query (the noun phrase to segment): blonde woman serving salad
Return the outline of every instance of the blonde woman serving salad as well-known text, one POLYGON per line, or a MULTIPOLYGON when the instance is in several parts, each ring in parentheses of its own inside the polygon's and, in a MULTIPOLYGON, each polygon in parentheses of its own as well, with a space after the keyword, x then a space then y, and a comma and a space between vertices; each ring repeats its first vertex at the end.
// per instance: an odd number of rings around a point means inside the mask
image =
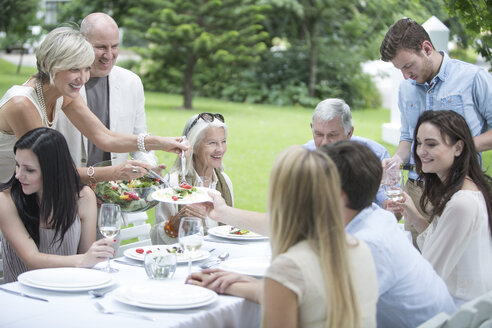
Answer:
POLYGON ((296 145, 283 151, 278 157, 271 172, 269 192, 269 208, 272 254, 272 262, 265 276, 263 284, 257 279, 228 272, 214 270, 211 275, 204 273, 194 273, 188 279, 188 283, 199 285, 261 303, 263 308, 263 327, 376 327, 377 280, 374 265, 370 251, 365 243, 345 233, 340 200, 341 188, 336 167, 331 159, 321 152, 313 152, 296 145), (220 287, 222 283, 228 286, 224 289, 220 287))
MULTIPOLYGON (((0 182, 5 182, 13 175, 15 164, 14 155, 12 150, 16 140, 28 131, 38 127, 52 127, 57 119, 57 112, 62 110, 79 131, 86 136, 98 147, 104 151, 120 153, 136 151, 161 150, 178 153, 187 148, 179 143, 180 138, 176 138, 153 136, 147 134, 131 135, 109 131, 87 106, 79 93, 80 89, 89 79, 91 65, 94 60, 94 51, 90 43, 77 31, 68 27, 59 27, 49 33, 36 53, 38 73, 22 85, 16 85, 10 88, 0 101, 0 182)), ((104 181, 114 175, 113 168, 96 168, 79 168, 79 174, 84 182, 104 181)), ((146 171, 140 167, 135 174, 140 176, 146 171)))

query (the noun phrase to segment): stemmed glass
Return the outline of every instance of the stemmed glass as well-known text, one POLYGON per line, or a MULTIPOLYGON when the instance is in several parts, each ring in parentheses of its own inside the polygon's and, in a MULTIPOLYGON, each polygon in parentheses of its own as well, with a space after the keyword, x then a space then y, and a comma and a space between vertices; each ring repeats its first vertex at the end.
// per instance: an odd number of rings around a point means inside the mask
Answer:
MULTIPOLYGON (((196 179, 195 183, 195 187, 200 187, 204 188, 209 189, 211 188, 212 180, 210 177, 204 176, 200 176, 200 179, 196 179)), ((216 221, 211 220, 207 215, 205 219, 204 234, 206 235, 208 232, 209 227, 210 229, 210 224, 216 221)))
MULTIPOLYGON (((111 238, 115 238, 118 236, 123 221, 119 204, 108 204, 102 204, 100 210, 98 220, 99 229, 101 233, 104 237, 111 238)), ((111 273, 118 272, 118 270, 110 266, 110 257, 108 257, 106 267, 101 270, 111 273)))
POLYGON ((398 166, 393 166, 388 169, 384 170, 382 180, 383 187, 385 194, 389 200, 396 202, 403 200, 403 191, 402 189, 404 184, 403 173, 398 166))
POLYGON ((180 244, 188 256, 188 275, 191 274, 191 264, 193 255, 201 248, 203 241, 204 236, 203 223, 202 219, 194 217, 185 217, 181 219, 179 229, 178 235, 180 244))

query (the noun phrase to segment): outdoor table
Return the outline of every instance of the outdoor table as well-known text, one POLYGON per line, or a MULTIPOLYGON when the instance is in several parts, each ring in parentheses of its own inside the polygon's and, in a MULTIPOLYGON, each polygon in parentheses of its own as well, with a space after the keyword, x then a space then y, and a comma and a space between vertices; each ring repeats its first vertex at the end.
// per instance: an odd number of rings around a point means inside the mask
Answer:
MULTIPOLYGON (((57 292, 28 287, 18 282, 1 285, 11 290, 21 291, 30 295, 41 297, 49 300, 49 302, 39 301, 0 291, 0 327, 7 328, 24 327, 116 327, 120 328, 153 327, 260 327, 261 309, 259 305, 241 298, 224 295, 220 295, 215 303, 200 308, 181 310, 151 310, 135 307, 118 302, 110 292, 102 298, 94 298, 86 292, 57 292), (114 311, 122 310, 145 314, 155 318, 155 322, 129 316, 102 314, 93 305, 96 300, 109 310, 114 311)), ((271 254, 268 241, 256 241, 227 244, 229 243, 205 241, 202 247, 207 250, 214 249, 213 255, 218 255, 227 250, 230 254, 230 258, 261 256, 267 256, 271 254)), ((120 270, 112 274, 117 287, 143 283, 149 280, 143 267, 131 266, 112 261, 111 265, 120 270)), ((179 264, 171 283, 183 284, 188 272, 187 264, 179 264)), ((201 261, 193 262, 192 271, 200 271, 198 265, 201 261)), ((105 265, 103 261, 98 267, 105 265)))

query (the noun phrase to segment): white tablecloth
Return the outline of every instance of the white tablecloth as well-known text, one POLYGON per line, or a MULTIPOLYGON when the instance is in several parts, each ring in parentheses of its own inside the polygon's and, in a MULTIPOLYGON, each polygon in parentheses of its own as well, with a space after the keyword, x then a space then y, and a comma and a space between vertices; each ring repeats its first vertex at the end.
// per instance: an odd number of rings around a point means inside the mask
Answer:
MULTIPOLYGON (((115 327, 119 328, 128 327, 208 327, 212 328, 223 327, 260 327, 261 310, 259 305, 237 297, 220 295, 217 302, 201 308, 185 310, 148 310, 127 305, 116 301, 110 292, 102 298, 95 299, 86 292, 54 292, 28 287, 16 282, 1 286, 14 290, 21 291, 31 295, 46 298, 50 302, 43 302, 10 294, 0 290, 0 327, 6 328, 23 327, 115 327), (155 318, 155 322, 127 316, 103 314, 97 311, 93 304, 96 300, 100 302, 109 310, 121 310, 144 313, 155 318)), ((238 244, 233 244, 205 242, 203 248, 209 250, 215 248, 214 255, 218 255, 226 250, 230 252, 230 258, 271 255, 268 242, 260 241, 238 244)), ((143 267, 137 267, 111 262, 113 266, 121 271, 112 274, 118 286, 123 286, 146 282, 148 278, 143 267)), ((180 264, 173 279, 173 283, 183 283, 187 275, 187 264, 180 264)), ((193 271, 199 271, 199 262, 194 262, 193 271)), ((98 266, 106 264, 101 262, 98 266)))

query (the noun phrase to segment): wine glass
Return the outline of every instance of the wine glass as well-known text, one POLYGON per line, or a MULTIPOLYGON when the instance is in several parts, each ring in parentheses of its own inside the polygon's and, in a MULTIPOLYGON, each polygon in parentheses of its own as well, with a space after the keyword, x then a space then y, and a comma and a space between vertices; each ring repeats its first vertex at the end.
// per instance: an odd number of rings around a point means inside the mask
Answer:
POLYGON ((385 194, 389 200, 395 202, 403 200, 403 191, 402 189, 404 184, 403 173, 398 167, 393 167, 393 168, 385 170, 383 173, 382 183, 385 194))
POLYGON ((191 260, 193 256, 199 250, 202 245, 204 236, 203 223, 202 219, 194 217, 185 217, 181 219, 178 234, 179 242, 185 253, 188 257, 188 275, 191 274, 191 260))
MULTIPOLYGON (((101 205, 98 220, 99 230, 104 237, 111 238, 116 238, 119 234, 123 219, 122 218, 120 206, 117 204, 112 204, 106 203, 101 205)), ((110 257, 108 257, 106 267, 101 270, 111 273, 118 272, 118 270, 110 266, 110 257)))
MULTIPOLYGON (((210 177, 204 176, 200 176, 199 179, 196 179, 195 184, 196 187, 200 187, 205 188, 208 190, 211 190, 212 180, 210 177)), ((212 227, 217 225, 218 224, 207 216, 206 215, 204 229, 204 234, 207 235, 208 233, 208 229, 212 227)))

